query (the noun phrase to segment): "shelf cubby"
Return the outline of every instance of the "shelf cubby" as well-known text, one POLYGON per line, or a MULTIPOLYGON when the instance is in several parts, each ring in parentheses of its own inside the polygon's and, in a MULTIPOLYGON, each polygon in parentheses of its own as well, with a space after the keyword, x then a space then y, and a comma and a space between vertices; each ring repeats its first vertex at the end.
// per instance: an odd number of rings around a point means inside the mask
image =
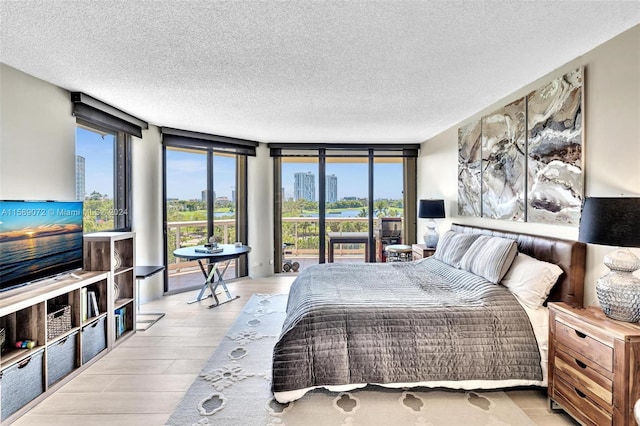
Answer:
POLYGON ((5 328, 5 348, 2 352, 1 356, 0 369, 4 369, 8 366, 27 358, 33 353, 42 349, 46 341, 45 324, 45 306, 44 302, 39 302, 3 316, 0 320, 3 328, 5 328), (25 348, 16 348, 16 342, 22 342, 28 340, 35 342, 35 346, 31 349, 25 348))
POLYGON ((85 268, 103 268, 111 273, 111 281, 108 289, 110 301, 109 316, 107 320, 107 340, 116 344, 133 334, 135 319, 135 234, 131 232, 99 232, 85 235, 85 268), (124 324, 126 332, 120 332, 116 318, 116 310, 125 309, 124 324))

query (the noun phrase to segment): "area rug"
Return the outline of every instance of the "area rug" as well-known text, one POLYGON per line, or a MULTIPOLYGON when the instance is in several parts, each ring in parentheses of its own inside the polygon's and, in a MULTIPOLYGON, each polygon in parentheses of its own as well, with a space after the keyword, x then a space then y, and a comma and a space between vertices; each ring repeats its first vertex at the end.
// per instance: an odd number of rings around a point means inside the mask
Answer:
POLYGON ((454 391, 419 388, 391 390, 376 386, 369 386, 363 389, 339 393, 317 390, 307 393, 303 398, 288 404, 278 404, 270 391, 272 351, 283 324, 287 295, 255 294, 249 301, 239 316, 167 422, 170 426, 197 425, 236 426, 258 425, 271 426, 311 426, 330 425, 334 426, 409 425, 423 426, 456 425, 534 425, 527 415, 502 391, 454 391))

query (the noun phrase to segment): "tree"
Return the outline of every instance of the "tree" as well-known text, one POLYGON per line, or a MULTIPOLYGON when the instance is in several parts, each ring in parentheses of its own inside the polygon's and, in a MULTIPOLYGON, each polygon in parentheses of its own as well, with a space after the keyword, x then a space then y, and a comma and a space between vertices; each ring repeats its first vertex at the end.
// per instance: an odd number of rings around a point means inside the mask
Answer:
POLYGON ((86 233, 106 230, 110 230, 114 228, 114 219, 113 200, 101 198, 103 196, 95 191, 83 202, 83 232, 86 233), (91 198, 95 196, 97 198, 91 198))
POLYGON ((87 197, 85 197, 89 200, 101 200, 107 197, 95 190, 91 192, 91 194, 87 197))
POLYGON ((383 217, 388 215, 388 210, 389 204, 387 200, 378 200, 375 202, 376 216, 379 217, 383 217))

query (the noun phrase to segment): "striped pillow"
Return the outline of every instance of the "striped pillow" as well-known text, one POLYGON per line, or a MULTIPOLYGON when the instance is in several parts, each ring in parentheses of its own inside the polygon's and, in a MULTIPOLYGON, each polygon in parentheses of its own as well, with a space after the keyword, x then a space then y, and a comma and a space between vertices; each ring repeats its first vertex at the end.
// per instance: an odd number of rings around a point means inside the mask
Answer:
POLYGON ((464 255, 471 246, 475 240, 479 238, 480 234, 469 234, 461 233, 449 230, 441 237, 435 251, 433 257, 447 264, 456 268, 460 268, 460 261, 464 255))
POLYGON ((514 240, 498 237, 480 236, 471 246, 460 261, 460 268, 472 273, 483 277, 489 281, 497 284, 507 272, 517 253, 517 244, 514 240))

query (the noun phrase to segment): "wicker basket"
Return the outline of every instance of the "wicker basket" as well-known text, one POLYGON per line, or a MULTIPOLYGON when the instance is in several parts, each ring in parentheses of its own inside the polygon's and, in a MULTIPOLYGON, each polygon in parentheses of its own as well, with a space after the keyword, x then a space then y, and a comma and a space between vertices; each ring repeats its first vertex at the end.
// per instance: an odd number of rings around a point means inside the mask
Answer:
POLYGON ((71 308, 68 304, 63 306, 55 306, 51 307, 50 312, 47 316, 47 339, 51 340, 67 332, 71 329, 71 308))

